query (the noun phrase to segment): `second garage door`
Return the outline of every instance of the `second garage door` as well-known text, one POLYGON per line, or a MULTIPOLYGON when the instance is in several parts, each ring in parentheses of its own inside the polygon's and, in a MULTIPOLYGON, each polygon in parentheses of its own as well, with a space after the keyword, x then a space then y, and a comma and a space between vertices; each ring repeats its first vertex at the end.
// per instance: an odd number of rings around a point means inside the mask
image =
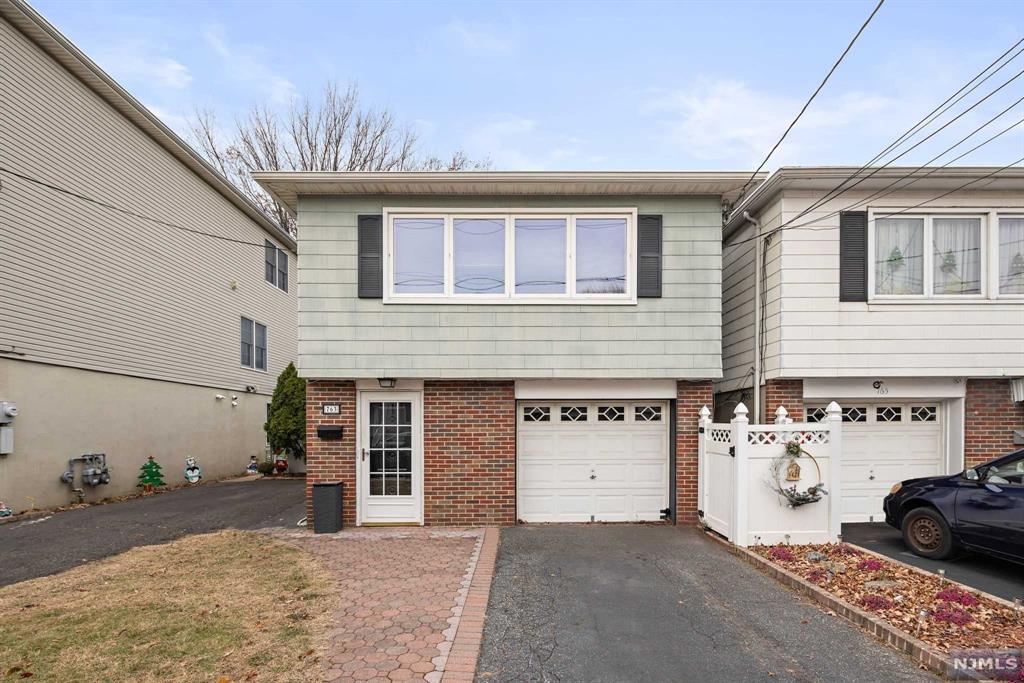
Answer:
MULTIPOLYGON (((882 501, 894 483, 910 478, 940 475, 944 470, 944 433, 942 427, 942 404, 937 401, 875 404, 859 403, 846 399, 843 410, 842 501, 842 523, 884 521, 882 501)), ((808 406, 808 418, 811 422, 825 420, 824 406, 808 406)))
POLYGON ((669 506, 669 426, 667 402, 601 401, 524 402, 518 408, 517 469, 518 516, 524 522, 597 522, 656 521, 661 519, 661 510, 669 506))

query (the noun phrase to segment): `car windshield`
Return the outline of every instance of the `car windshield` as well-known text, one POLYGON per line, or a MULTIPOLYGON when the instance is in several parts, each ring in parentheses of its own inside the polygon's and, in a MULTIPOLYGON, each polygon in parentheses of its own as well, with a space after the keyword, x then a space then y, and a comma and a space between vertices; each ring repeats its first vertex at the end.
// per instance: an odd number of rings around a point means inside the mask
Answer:
POLYGON ((1020 456, 990 467, 985 474, 985 481, 988 483, 1003 484, 1024 484, 1024 454, 1020 456))

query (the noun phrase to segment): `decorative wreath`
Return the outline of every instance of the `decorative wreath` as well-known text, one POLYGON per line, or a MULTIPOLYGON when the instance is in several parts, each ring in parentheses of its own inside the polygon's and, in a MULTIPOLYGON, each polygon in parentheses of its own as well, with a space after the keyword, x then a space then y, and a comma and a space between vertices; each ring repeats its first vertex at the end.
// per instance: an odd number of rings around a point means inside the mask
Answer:
POLYGON ((793 439, 785 443, 784 451, 770 462, 770 476, 767 484, 780 495, 785 498, 789 507, 794 508, 807 504, 817 502, 828 493, 821 481, 821 472, 819 464, 812 454, 802 448, 801 444, 793 439), (805 454, 814 463, 817 473, 818 483, 803 491, 798 491, 796 483, 787 487, 782 482, 783 473, 787 466, 805 454))

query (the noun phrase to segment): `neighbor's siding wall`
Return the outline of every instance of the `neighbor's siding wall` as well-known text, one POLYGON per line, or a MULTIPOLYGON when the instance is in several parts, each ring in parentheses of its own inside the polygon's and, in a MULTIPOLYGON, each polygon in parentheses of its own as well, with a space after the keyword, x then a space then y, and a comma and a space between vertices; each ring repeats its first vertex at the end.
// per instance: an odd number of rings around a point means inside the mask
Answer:
POLYGON ((561 197, 557 198, 307 197, 299 201, 299 372, 306 377, 369 378, 384 376, 439 378, 718 378, 721 371, 721 220, 719 197, 561 197), (636 306, 384 304, 381 300, 359 300, 356 295, 356 217, 360 214, 380 214, 384 206, 574 207, 593 206, 638 206, 639 212, 664 215, 664 298, 640 300, 636 306))
MULTIPOLYGON (((772 347, 774 361, 769 366, 769 375, 786 377, 886 375, 891 376, 1017 376, 1024 374, 1024 304, 1019 300, 970 302, 945 304, 863 303, 838 302, 839 268, 838 215, 806 227, 782 232, 782 346, 772 347)), ((1006 207, 1024 210, 1024 193, 961 191, 932 204, 928 211, 941 211, 942 207, 977 207, 981 210, 1006 207)), ((934 197, 939 191, 905 191, 881 198, 869 206, 889 210, 913 206, 934 197)), ((811 204, 821 193, 786 191, 783 200, 783 217, 786 221, 811 204)), ((815 210, 799 221, 821 217, 852 204, 870 194, 853 191, 815 210)))
MULTIPOLYGON (((86 501, 135 493, 139 468, 150 454, 161 464, 167 485, 184 485, 185 458, 196 457, 206 480, 243 473, 251 456, 262 457, 265 451, 264 423, 269 396, 238 393, 238 406, 232 406, 230 398, 217 401, 211 388, 0 358, 0 399, 16 401, 21 412, 14 422, 15 452, 0 457, 0 499, 17 511, 66 505, 77 500, 70 487, 59 480, 70 458, 87 453, 106 453, 112 483, 97 487, 84 487, 86 501)), ((81 464, 75 466, 75 487, 80 485, 81 464)))
MULTIPOLYGON (((0 346, 14 346, 27 360, 238 390, 253 384, 263 393, 271 393, 278 373, 294 358, 296 346, 295 285, 287 294, 264 282, 263 246, 242 245, 198 236, 121 214, 0 173, 3 185, 0 195, 0 346), (264 373, 239 367, 240 317, 244 315, 269 325, 269 371, 264 373)), ((0 18, 0 165, 53 184, 164 221, 262 245, 267 233, 6 22, 0 18)), ((294 256, 289 267, 294 281, 294 256)))

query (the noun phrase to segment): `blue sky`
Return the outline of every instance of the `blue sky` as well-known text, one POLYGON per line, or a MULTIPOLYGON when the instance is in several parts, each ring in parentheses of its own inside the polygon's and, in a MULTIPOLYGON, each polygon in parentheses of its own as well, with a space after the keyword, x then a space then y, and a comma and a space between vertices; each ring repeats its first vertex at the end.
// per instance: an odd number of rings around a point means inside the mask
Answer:
MULTIPOLYGON (((179 132, 195 107, 212 109, 227 122, 253 104, 265 102, 284 108, 294 96, 318 91, 326 79, 358 83, 365 104, 387 108, 419 131, 422 151, 443 154, 461 148, 474 157, 489 157, 496 169, 745 169, 757 165, 871 10, 875 2, 514 2, 119 2, 36 0, 35 7, 129 90, 179 132)), ((1024 2, 912 2, 889 0, 769 166, 864 162, 1024 35, 1024 2)), ((921 163, 1024 94, 1024 76, 905 161, 921 163)), ((1002 165, 1024 155, 1024 137, 1014 133, 961 161, 1002 165)), ((978 141, 1024 116, 1024 103, 979 135, 978 141)), ((991 81, 999 84, 1024 68, 1023 55, 991 81)))

